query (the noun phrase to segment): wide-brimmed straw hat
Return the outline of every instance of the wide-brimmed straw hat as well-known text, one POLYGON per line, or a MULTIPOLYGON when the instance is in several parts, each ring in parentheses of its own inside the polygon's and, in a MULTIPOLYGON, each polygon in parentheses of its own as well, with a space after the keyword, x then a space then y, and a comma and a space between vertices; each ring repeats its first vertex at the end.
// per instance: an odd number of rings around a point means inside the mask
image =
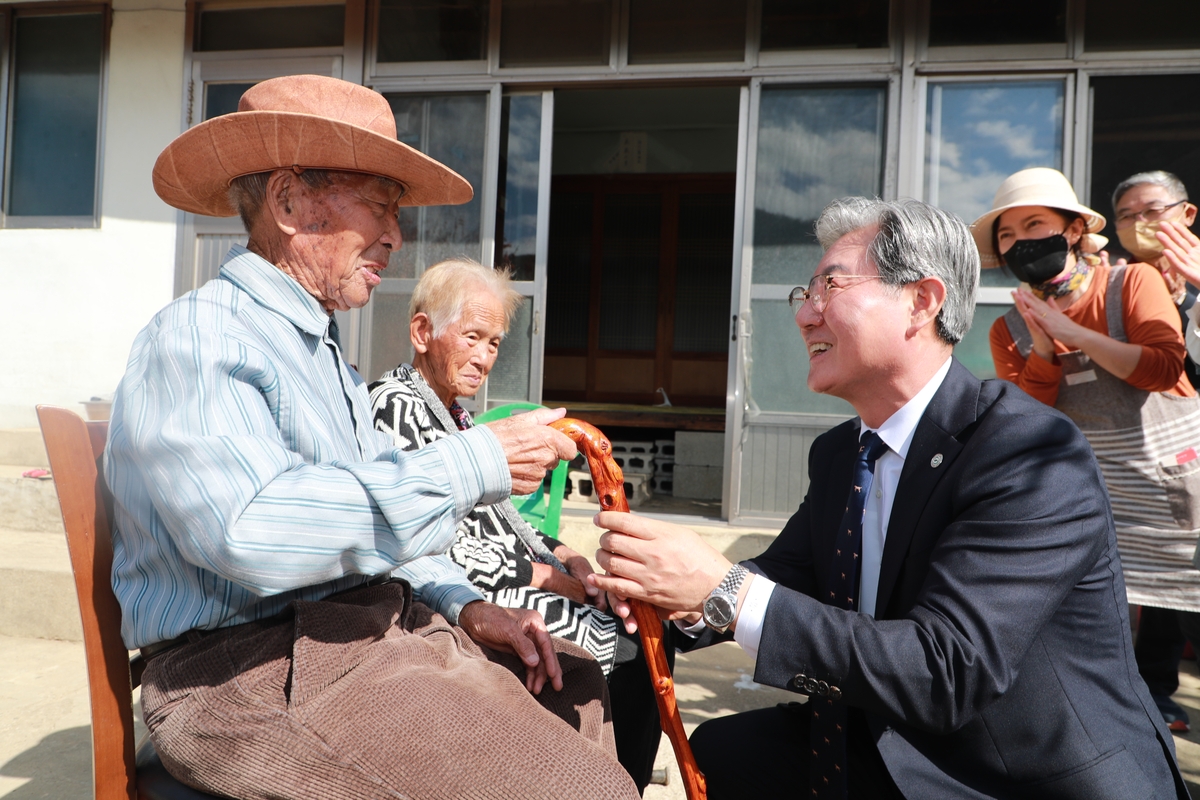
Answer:
POLYGON ((1081 204, 1067 178, 1058 170, 1047 168, 1029 168, 1015 173, 1003 181, 996 193, 990 210, 974 221, 970 227, 980 254, 982 269, 999 267, 1002 262, 993 245, 993 227, 997 218, 1007 209, 1029 206, 1043 206, 1078 213, 1085 221, 1085 234, 1080 244, 1085 253, 1097 253, 1108 241, 1106 237, 1095 234, 1107 225, 1104 216, 1081 204))
POLYGON ((182 133, 162 151, 152 172, 155 192, 170 205, 188 212, 212 216, 234 216, 237 212, 228 199, 230 181, 241 176, 283 168, 329 169, 384 176, 405 186, 399 205, 412 206, 467 203, 474 195, 470 183, 441 163, 398 141, 395 119, 386 98, 371 89, 329 77, 314 75, 294 75, 263 81, 244 92, 236 112, 210 119, 182 133))

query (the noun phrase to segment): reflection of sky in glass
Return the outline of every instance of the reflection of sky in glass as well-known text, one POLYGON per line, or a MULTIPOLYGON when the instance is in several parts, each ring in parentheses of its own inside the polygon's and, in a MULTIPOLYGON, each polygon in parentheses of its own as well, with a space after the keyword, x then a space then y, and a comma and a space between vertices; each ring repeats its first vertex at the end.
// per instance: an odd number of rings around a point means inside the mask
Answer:
POLYGON ((482 184, 487 97, 485 93, 438 96, 387 95, 396 119, 399 140, 429 155, 467 179, 477 192, 469 203, 455 206, 436 206, 400 209, 400 221, 404 244, 390 259, 391 270, 385 277, 394 278, 416 277, 427 267, 451 257, 465 255, 476 259, 480 258, 480 195, 477 188, 482 184))
POLYGON ((754 283, 795 284, 810 276, 822 253, 813 236, 813 221, 828 202, 847 195, 879 195, 881 190, 886 87, 764 89, 761 96, 755 194, 754 283))
POLYGON ((1062 168, 1064 83, 1060 80, 1045 81, 930 84, 928 100, 926 165, 926 201, 959 215, 968 223, 989 210, 996 190, 1005 178, 1016 171, 1031 167, 1062 168))
POLYGON ((518 95, 505 99, 507 117, 506 169, 499 200, 502 205, 503 221, 502 240, 496 263, 510 263, 514 268, 516 279, 532 280, 536 242, 538 177, 541 129, 541 95, 518 95))

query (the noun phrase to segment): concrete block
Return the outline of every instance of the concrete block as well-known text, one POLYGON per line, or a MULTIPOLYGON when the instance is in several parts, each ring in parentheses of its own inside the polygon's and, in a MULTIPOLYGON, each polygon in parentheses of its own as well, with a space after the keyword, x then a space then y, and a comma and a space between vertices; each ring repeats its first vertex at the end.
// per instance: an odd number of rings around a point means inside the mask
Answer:
POLYGON ((656 457, 654 473, 656 477, 668 476, 672 475, 675 467, 675 460, 672 458, 660 458, 656 457))
POLYGON ((674 480, 673 491, 674 496, 693 499, 716 500, 721 498, 723 470, 719 467, 700 466, 681 464, 676 463, 673 476, 674 480))
POLYGON ((667 456, 674 458, 676 445, 674 439, 666 439, 662 440, 654 440, 656 455, 660 457, 667 456))
POLYGON ((65 538, 61 535, 24 531, 0 530, 0 635, 76 641, 82 641, 80 616, 65 538))
POLYGON ((48 468, 49 464, 40 429, 36 428, 21 428, 19 429, 0 429, 0 465, 48 468))
POLYGON ((623 454, 614 454, 613 459, 625 474, 642 474, 651 475, 655 472, 656 457, 639 453, 625 453, 623 454))
POLYGON ((650 482, 652 492, 657 494, 670 495, 674 495, 674 479, 670 474, 661 476, 656 474, 650 482))
MULTIPOLYGON (((579 471, 568 471, 568 478, 569 498, 573 501, 580 501, 594 504, 599 507, 599 498, 589 472, 579 471)), ((636 508, 651 497, 650 475, 630 473, 624 476, 624 491, 630 508, 636 508)))
POLYGON ((723 465, 724 453, 724 433, 714 432, 678 431, 676 435, 676 445, 675 462, 679 465, 720 467, 723 465))
POLYGON ((654 442, 650 441, 643 441, 623 440, 621 441, 612 441, 611 443, 614 455, 634 453, 645 455, 649 455, 654 453, 654 442))
POLYGON ((0 466, 0 509, 4 510, 0 518, 0 524, 3 528, 63 534, 62 519, 53 480, 25 478, 20 476, 29 466, 0 466))

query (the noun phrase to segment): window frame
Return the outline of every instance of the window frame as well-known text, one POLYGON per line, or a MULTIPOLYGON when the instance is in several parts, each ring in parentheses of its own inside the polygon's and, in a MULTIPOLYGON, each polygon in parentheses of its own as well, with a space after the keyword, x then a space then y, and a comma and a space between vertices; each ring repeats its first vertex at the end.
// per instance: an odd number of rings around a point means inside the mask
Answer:
POLYGON ((109 3, 75 3, 55 4, 13 4, 0 9, 0 144, 3 148, 0 158, 0 229, 78 229, 99 228, 101 224, 105 144, 105 127, 112 18, 112 9, 109 3), (15 79, 13 37, 15 33, 15 21, 19 18, 88 14, 100 13, 102 20, 102 35, 97 110, 97 127, 92 215, 9 215, 12 145, 12 124, 14 96, 11 85, 15 79))

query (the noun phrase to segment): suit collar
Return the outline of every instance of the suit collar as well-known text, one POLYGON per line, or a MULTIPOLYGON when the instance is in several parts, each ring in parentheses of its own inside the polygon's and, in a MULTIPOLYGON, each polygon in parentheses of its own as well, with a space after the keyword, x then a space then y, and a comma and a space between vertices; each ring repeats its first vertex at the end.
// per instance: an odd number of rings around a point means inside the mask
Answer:
POLYGON ((877 616, 885 613, 904 559, 927 501, 939 481, 950 472, 963 447, 956 437, 977 420, 981 383, 957 359, 953 359, 948 374, 919 421, 910 446, 896 491, 897 498, 889 521, 882 560, 876 606, 877 616))

